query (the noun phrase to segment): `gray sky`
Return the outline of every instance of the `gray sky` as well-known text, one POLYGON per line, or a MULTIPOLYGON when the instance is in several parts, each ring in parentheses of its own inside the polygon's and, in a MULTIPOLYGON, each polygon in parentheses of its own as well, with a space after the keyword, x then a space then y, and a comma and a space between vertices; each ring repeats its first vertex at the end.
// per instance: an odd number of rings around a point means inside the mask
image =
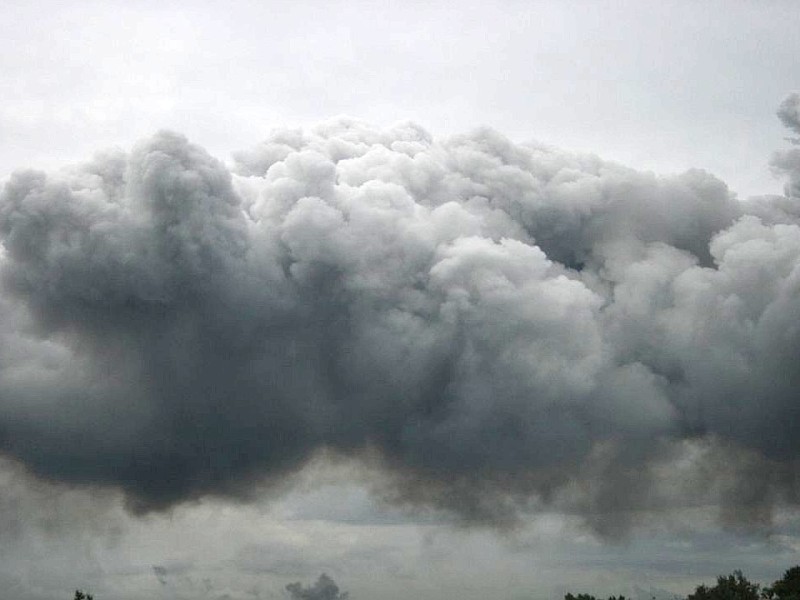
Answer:
POLYGON ((798 82, 800 8, 793 2, 386 2, 120 3, 4 2, 0 33, 0 179, 23 167, 55 171, 117 146, 131 156, 104 154, 89 167, 47 180, 17 179, 0 204, 5 291, 0 296, 0 432, 8 458, 0 462, 0 587, 22 599, 52 598, 84 587, 102 598, 284 598, 284 585, 329 573, 353 600, 524 598, 560 599, 566 591, 665 598, 737 568, 766 584, 800 561, 796 392, 798 216, 795 194, 742 209, 715 179, 685 169, 707 169, 740 197, 782 193, 785 180, 800 181, 800 159, 788 152, 769 169, 773 153, 791 148, 775 111, 798 82), (161 128, 176 131, 227 164, 235 176, 177 136, 150 137, 161 128), (426 283, 404 281, 431 252, 436 262, 426 283), (324 446, 356 460, 325 462, 314 453, 324 446), (343 288, 329 286, 320 263, 342 272, 343 288), (240 238, 261 252, 241 268, 240 238), (188 194, 197 210, 169 204, 170 194, 188 194), (252 399, 277 389, 266 414, 252 399), (485 132, 449 139, 490 126, 522 146, 485 132), (123 164, 130 191, 114 188, 123 164), (338 363, 319 357, 318 347, 332 349, 338 363), (547 406, 582 415, 578 424, 547 406), (534 413, 520 399, 543 398, 534 413), (68 187, 73 208, 59 212, 68 187), (250 220, 236 220, 239 198, 250 220), (319 374, 334 363, 345 375, 319 374), (590 153, 634 171, 571 152, 590 153), (439 395, 453 403, 436 413, 439 395), (258 336, 278 341, 265 351, 258 336))
POLYGON ((798 12, 793 2, 297 2, 233 3, 182 3, 4 2, 0 127, 3 143, 0 166, 3 175, 18 166, 63 164, 88 155, 103 146, 126 146, 162 127, 177 129, 221 158, 262 138, 272 127, 310 123, 344 113, 383 125, 405 119, 415 120, 439 137, 488 124, 517 141, 535 139, 565 148, 587 151, 643 169, 670 172, 695 167, 711 170, 742 195, 775 192, 780 188, 767 169, 768 156, 781 142, 782 131, 774 116, 775 104, 796 86, 798 12))

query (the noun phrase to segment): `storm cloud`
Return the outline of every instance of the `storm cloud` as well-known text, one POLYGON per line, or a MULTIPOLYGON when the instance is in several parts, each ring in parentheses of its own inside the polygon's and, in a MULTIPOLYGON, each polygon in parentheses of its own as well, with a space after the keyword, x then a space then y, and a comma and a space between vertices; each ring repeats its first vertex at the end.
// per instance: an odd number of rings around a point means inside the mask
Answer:
MULTIPOLYGON (((800 456, 800 149, 777 153, 772 166, 787 179, 785 195, 739 201, 722 181, 701 170, 663 177, 541 145, 519 145, 487 129, 439 141, 411 122, 384 129, 340 118, 306 130, 279 130, 253 149, 236 154, 232 170, 177 133, 161 132, 126 153, 114 150, 61 173, 16 172, 0 195, 2 293, 0 307, 0 449, 39 477, 59 482, 119 488, 135 511, 157 510, 208 495, 245 499, 288 480, 321 451, 376 466, 375 493, 392 502, 448 511, 466 522, 508 523, 525 511, 548 505, 576 511, 602 534, 623 530, 636 509, 667 503, 719 503, 723 517, 768 523, 771 506, 799 502, 795 464, 800 456)), ((783 123, 798 133, 798 95, 790 96, 778 110, 783 123)))

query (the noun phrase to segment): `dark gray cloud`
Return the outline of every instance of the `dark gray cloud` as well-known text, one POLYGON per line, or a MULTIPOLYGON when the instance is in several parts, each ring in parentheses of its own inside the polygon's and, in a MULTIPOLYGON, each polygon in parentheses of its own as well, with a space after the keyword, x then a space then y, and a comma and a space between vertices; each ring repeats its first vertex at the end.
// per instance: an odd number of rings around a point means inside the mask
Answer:
POLYGON ((167 585, 169 572, 165 567, 158 565, 153 565, 153 572, 158 581, 162 585, 167 585))
MULTIPOLYGON (((126 153, 107 153, 60 175, 29 171, 14 173, 0 196, 0 238, 3 244, 0 340, 0 449, 40 477, 60 482, 119 487, 135 510, 155 510, 207 495, 247 498, 266 485, 284 483, 323 448, 379 467, 375 493, 399 504, 447 510, 468 522, 509 523, 521 511, 549 505, 579 512, 601 533, 616 535, 628 526, 633 511, 660 503, 721 502, 725 519, 768 523, 772 505, 798 502, 795 462, 800 458, 797 354, 800 349, 800 171, 795 150, 777 156, 774 165, 789 177, 785 195, 742 204, 714 176, 699 170, 665 178, 539 145, 516 145, 490 129, 439 141, 409 122, 383 130, 342 118, 306 131, 278 131, 253 150, 237 154, 234 172, 178 134, 162 132, 126 153), (659 484, 676 471, 686 476, 679 492, 659 484)), ((795 128, 796 100, 781 105, 782 121, 795 128)))
POLYGON ((778 110, 778 115, 783 124, 794 132, 800 135, 800 94, 796 93, 792 93, 782 102, 778 110))
MULTIPOLYGON (((794 148, 789 150, 777 153, 773 159, 772 164, 775 171, 785 176, 788 180, 785 186, 785 195, 796 198, 800 193, 800 148, 794 148)), ((786 98, 779 108, 778 115, 784 125, 795 133, 800 135, 800 94, 794 93, 786 98)), ((788 138, 789 141, 796 145, 800 144, 800 138, 788 138)))

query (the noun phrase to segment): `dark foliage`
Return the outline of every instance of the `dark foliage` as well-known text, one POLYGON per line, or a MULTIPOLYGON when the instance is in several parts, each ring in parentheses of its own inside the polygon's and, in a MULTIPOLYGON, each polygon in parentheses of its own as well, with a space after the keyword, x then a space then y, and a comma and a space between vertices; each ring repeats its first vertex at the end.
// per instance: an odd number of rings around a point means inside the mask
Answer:
MULTIPOLYGON (((576 596, 570 593, 565 595, 565 600, 598 600, 594 595, 588 594, 579 594, 576 596)), ((623 594, 619 596, 609 596, 608 600, 627 600, 623 594)))
POLYGON ((727 576, 718 576, 716 586, 710 587, 703 584, 697 587, 694 593, 688 596, 686 600, 759 600, 761 596, 760 591, 760 585, 752 583, 745 578, 740 570, 738 570, 727 576))
MULTIPOLYGON (((796 566, 787 570, 781 579, 762 589, 759 584, 750 582, 739 569, 726 576, 719 576, 715 586, 699 585, 694 592, 688 595, 686 600, 800 600, 800 566, 796 566)), ((567 592, 563 600, 599 600, 596 596, 584 593, 576 595, 567 592)), ((610 596, 607 600, 625 600, 624 596, 610 596)))
POLYGON ((777 581, 770 587, 764 588, 763 593, 764 598, 770 600, 800 600, 800 566, 796 566, 787 570, 784 574, 783 578, 777 581))
POLYGON ((313 585, 308 587, 303 587, 299 581, 288 585, 285 588, 290 596, 291 600, 347 600, 349 596, 347 592, 340 592, 339 588, 331 577, 323 573, 313 585))

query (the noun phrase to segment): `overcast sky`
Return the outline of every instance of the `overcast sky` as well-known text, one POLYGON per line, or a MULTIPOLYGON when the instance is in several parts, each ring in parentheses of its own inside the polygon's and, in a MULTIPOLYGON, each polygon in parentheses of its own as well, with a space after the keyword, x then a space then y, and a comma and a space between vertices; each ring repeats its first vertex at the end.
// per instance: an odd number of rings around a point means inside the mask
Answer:
POLYGON ((383 125, 409 118, 441 136, 489 124, 518 142, 532 139, 589 152, 647 170, 677 171, 692 167, 710 169, 743 196, 779 190, 767 167, 769 154, 780 144, 782 132, 773 114, 776 103, 795 88, 798 14, 792 2, 458 2, 291 2, 234 2, 235 4, 147 2, 131 4, 100 2, 4 2, 0 129, 4 141, 0 161, 3 175, 18 166, 63 164, 92 153, 100 146, 128 145, 162 127, 177 129, 222 158, 264 136, 272 127, 312 123, 342 113, 383 125))
POLYGON ((787 138, 799 135, 800 8, 793 2, 299 2, 3 2, 0 29, 0 228, 3 287, 0 293, 0 588, 20 599, 67 598, 77 587, 110 598, 286 598, 288 583, 312 584, 323 571, 355 600, 526 598, 559 600, 566 591, 665 598, 737 568, 766 584, 800 561, 797 400, 800 298, 800 159, 787 138), (52 175, 14 175, 18 169, 40 169, 52 175))

